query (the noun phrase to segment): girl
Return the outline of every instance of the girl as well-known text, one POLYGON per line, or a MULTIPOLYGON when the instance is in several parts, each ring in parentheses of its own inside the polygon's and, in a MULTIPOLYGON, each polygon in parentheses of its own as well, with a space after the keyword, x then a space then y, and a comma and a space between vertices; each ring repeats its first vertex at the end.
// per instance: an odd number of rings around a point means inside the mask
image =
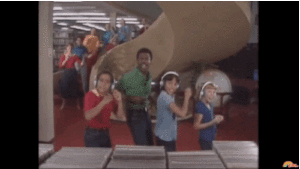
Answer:
POLYGON ((77 108, 80 109, 79 102, 79 97, 83 95, 80 89, 79 88, 79 83, 77 73, 75 66, 78 67, 81 63, 81 62, 80 58, 72 53, 73 45, 74 44, 68 44, 65 53, 60 58, 59 67, 64 69, 64 71, 60 81, 59 87, 60 93, 63 99, 63 104, 62 102, 61 111, 64 107, 65 103, 65 99, 74 98, 78 98, 77 101, 77 108))
POLYGON ((214 99, 216 95, 216 91, 217 87, 213 82, 207 81, 209 82, 204 83, 200 91, 199 100, 196 105, 196 111, 194 123, 194 127, 196 130, 200 130, 199 133, 199 143, 202 151, 203 150, 212 150, 212 142, 215 138, 216 130, 217 132, 216 125, 217 124, 224 120, 222 115, 216 115, 214 119, 214 111, 213 107, 211 103, 214 99))
POLYGON ((177 106, 175 103, 174 94, 179 86, 179 76, 176 72, 170 71, 163 75, 161 79, 160 86, 161 84, 162 89, 157 101, 157 122, 155 128, 155 136, 156 134, 157 145, 161 145, 165 146, 166 151, 176 151, 177 128, 177 122, 176 115, 182 117, 186 116, 188 109, 188 103, 191 96, 191 89, 189 88, 186 89, 184 95, 184 102, 182 107, 177 106))
POLYGON ((87 147, 111 147, 111 142, 109 132, 109 128, 111 128, 110 119, 111 112, 114 112, 119 119, 125 119, 123 108, 122 101, 121 93, 116 90, 113 91, 113 95, 111 92, 114 80, 112 74, 107 71, 103 71, 97 76, 96 83, 96 88, 88 92, 85 96, 84 102, 85 118, 88 122, 88 126, 86 128, 84 138, 86 148, 87 147))

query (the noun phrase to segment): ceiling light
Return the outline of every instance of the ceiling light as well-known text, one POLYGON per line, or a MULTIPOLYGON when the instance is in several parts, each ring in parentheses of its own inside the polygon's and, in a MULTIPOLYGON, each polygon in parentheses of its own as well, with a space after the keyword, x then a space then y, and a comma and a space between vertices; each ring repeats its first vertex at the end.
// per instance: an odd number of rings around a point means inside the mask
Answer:
POLYGON ((81 1, 53 1, 56 2, 83 2, 81 1))
POLYGON ((140 24, 140 22, 125 22, 125 24, 140 24))
POLYGON ((53 13, 53 16, 79 16, 83 15, 92 16, 104 16, 107 14, 103 13, 53 13))
POLYGON ((110 18, 106 17, 53 17, 53 20, 110 20, 110 18))
POLYGON ((137 21, 139 19, 135 18, 117 18, 117 20, 122 20, 122 19, 126 21, 137 21))
POLYGON ((63 8, 61 7, 53 7, 53 10, 63 10, 63 8))
POLYGON ((56 24, 63 26, 67 26, 69 24, 61 22, 56 24))
POLYGON ((63 27, 60 29, 64 30, 68 30, 70 28, 66 27, 63 27))
POLYGON ((76 23, 110 23, 110 21, 76 21, 76 23))
POLYGON ((81 30, 90 31, 92 30, 89 28, 84 27, 80 26, 74 25, 69 27, 77 29, 81 30))
POLYGON ((91 27, 104 31, 105 31, 107 30, 103 27, 96 25, 88 23, 84 24, 83 25, 91 27))

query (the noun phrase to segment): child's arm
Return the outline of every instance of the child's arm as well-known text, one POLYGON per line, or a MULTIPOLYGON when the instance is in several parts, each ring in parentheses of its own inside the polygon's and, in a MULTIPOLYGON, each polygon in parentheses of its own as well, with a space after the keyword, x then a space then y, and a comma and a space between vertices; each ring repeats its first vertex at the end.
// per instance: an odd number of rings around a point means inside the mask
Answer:
POLYGON ((187 116, 186 115, 188 111, 188 106, 189 100, 191 96, 191 89, 189 88, 185 90, 184 102, 182 108, 178 107, 174 102, 170 103, 170 108, 172 111, 173 112, 177 115, 181 117, 187 116))
POLYGON ((220 116, 216 116, 214 119, 209 122, 205 123, 201 123, 202 117, 203 119, 203 114, 195 114, 194 127, 197 130, 202 130, 212 126, 216 124, 219 124, 223 119, 224 118, 220 116))

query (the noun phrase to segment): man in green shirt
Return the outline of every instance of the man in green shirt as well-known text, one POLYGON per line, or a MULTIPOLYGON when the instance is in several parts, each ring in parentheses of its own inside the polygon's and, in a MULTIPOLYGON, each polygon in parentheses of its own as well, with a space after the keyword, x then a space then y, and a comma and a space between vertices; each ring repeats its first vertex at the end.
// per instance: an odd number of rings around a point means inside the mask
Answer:
POLYGON ((153 136, 152 127, 149 115, 147 110, 148 104, 148 97, 151 91, 151 81, 152 83, 151 75, 149 71, 149 68, 151 64, 152 58, 152 54, 150 50, 146 48, 141 48, 137 53, 137 67, 131 71, 122 76, 117 85, 116 84, 116 89, 122 92, 125 101, 127 116, 127 122, 129 126, 134 139, 135 145, 153 145, 153 136))

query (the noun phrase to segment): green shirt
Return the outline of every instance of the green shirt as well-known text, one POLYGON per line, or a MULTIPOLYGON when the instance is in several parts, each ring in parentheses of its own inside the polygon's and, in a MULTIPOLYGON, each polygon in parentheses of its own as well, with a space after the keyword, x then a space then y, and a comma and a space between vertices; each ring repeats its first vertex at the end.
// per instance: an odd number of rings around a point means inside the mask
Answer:
MULTIPOLYGON (((151 91, 151 86, 152 78, 151 80, 151 75, 149 72, 149 77, 147 82, 145 77, 140 70, 137 67, 133 69, 133 70, 126 74, 121 77, 123 78, 121 78, 116 86, 116 89, 118 89, 124 94, 128 96, 141 96, 146 98, 147 99, 151 91)), ((148 104, 148 102, 147 100, 144 104, 138 105, 137 105, 131 102, 127 101, 126 106, 128 108, 137 109, 141 109, 145 108, 148 104)))

